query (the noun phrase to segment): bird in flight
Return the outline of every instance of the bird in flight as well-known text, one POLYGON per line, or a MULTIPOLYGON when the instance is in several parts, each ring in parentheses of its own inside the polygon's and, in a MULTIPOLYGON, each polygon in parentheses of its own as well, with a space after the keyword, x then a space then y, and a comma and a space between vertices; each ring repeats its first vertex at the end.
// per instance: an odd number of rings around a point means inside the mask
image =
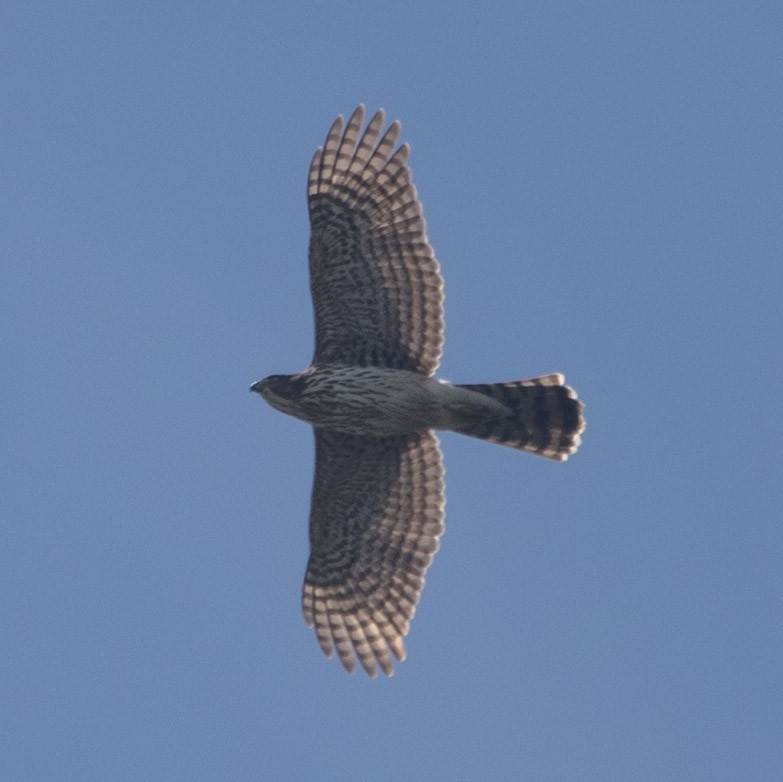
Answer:
POLYGON ((357 659, 368 675, 393 673, 392 653, 399 661, 405 658, 404 641, 431 561, 444 529, 444 488, 442 458, 435 430, 454 431, 561 461, 576 451, 584 428, 583 405, 559 373, 524 380, 486 384, 455 384, 435 377, 443 345, 443 284, 408 165, 409 145, 396 146, 401 126, 396 121, 383 131, 384 113, 379 109, 364 127, 364 106, 358 106, 345 125, 341 115, 333 122, 323 146, 314 152, 308 175, 308 201, 310 221, 309 270, 315 321, 315 349, 311 365, 297 374, 268 376, 250 387, 276 409, 312 424, 315 435, 315 472, 309 524, 310 554, 301 598, 304 617, 327 657, 336 652, 344 668, 352 673, 357 659))

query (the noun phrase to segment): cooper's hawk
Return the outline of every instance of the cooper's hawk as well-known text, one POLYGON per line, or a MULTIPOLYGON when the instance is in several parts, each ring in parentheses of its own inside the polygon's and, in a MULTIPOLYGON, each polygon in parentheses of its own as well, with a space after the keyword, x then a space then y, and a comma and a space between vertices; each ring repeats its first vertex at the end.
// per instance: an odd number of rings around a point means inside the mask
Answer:
POLYGON ((315 313, 315 351, 311 365, 299 374, 269 376, 251 386, 276 408, 314 425, 316 454, 310 521, 311 552, 303 589, 303 614, 328 657, 336 649, 344 669, 354 671, 354 653, 367 674, 392 673, 391 651, 400 661, 405 657, 404 640, 423 585, 423 577, 443 534, 443 467, 435 429, 452 430, 562 461, 577 450, 584 427, 583 406, 560 373, 498 384, 458 385, 434 378, 443 343, 442 280, 428 237, 408 164, 408 145, 395 147, 400 128, 396 121, 381 135, 384 113, 377 110, 362 134, 364 108, 360 104, 344 127, 341 115, 333 122, 323 147, 316 150, 309 169, 308 198, 311 227, 309 258, 311 290, 315 313))

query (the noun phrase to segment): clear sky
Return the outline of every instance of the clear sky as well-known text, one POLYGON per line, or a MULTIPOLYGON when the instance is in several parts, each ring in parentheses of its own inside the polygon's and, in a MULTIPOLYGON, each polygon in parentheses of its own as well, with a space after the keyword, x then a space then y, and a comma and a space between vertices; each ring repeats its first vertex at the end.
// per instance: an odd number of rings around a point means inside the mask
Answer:
POLYGON ((783 560, 781 441, 783 369, 783 18, 780 3, 296 3, 4 3, 0 15, 0 774, 2 780, 779 780, 783 766, 783 560), (273 410, 247 388, 262 375, 300 370, 312 356, 312 319, 306 275, 305 169, 334 117, 361 102, 401 120, 432 241, 446 278, 446 347, 440 375, 462 383, 505 380, 561 370, 586 402, 588 426, 580 452, 563 465, 449 433, 441 437, 447 468, 447 529, 394 678, 350 677, 321 654, 300 613, 313 452, 310 428, 273 410))

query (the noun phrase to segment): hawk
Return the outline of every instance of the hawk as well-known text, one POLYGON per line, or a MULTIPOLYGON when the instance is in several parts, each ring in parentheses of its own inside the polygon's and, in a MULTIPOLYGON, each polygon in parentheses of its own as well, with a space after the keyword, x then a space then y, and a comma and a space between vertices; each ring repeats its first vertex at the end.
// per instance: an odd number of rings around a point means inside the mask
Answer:
POLYGON ((356 658, 369 676, 393 673, 392 653, 400 662, 405 656, 404 641, 431 561, 444 529, 444 489, 442 457, 434 430, 450 430, 562 461, 577 450, 584 427, 583 406, 560 373, 506 383, 457 385, 435 377, 443 345, 443 283, 408 166, 409 145, 396 146, 401 125, 396 120, 383 133, 384 113, 377 110, 364 129, 364 106, 358 106, 344 126, 342 115, 333 122, 323 146, 316 149, 309 169, 308 200, 310 221, 309 270, 315 321, 315 350, 311 365, 296 375, 270 375, 250 387, 276 409, 312 424, 315 435, 315 471, 309 523, 310 553, 302 595, 303 615, 327 657, 336 651, 345 670, 353 672, 356 658))

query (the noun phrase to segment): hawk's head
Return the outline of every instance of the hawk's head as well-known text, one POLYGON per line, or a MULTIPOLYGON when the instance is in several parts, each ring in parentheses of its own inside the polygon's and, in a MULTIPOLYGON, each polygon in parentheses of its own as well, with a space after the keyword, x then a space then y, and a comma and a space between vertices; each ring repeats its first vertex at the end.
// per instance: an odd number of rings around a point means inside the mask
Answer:
POLYGON ((282 412, 295 415, 298 408, 298 404, 307 385, 307 375, 300 374, 298 375, 272 375, 259 380, 250 387, 251 391, 258 393, 271 405, 282 412))

